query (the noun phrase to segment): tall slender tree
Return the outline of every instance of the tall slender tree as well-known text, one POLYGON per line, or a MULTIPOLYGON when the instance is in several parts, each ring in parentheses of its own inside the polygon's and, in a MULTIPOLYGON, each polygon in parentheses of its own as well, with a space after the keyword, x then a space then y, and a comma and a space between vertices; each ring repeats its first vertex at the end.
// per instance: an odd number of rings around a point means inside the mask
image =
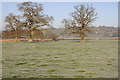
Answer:
POLYGON ((89 25, 95 21, 97 17, 97 13, 95 11, 95 7, 94 9, 92 5, 81 4, 81 5, 74 6, 75 11, 71 13, 71 19, 65 19, 61 22, 65 24, 64 25, 66 28, 67 29, 73 32, 74 33, 75 33, 79 34, 82 41, 83 41, 86 34, 87 31, 88 33, 89 29, 89 25))

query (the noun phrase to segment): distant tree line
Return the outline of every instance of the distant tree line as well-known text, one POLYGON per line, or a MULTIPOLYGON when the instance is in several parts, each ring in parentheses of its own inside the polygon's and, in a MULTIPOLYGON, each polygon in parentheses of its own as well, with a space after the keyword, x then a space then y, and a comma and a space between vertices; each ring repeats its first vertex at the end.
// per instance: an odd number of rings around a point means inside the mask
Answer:
MULTIPOLYGON (((93 26, 89 27, 90 30, 86 33, 88 34, 84 36, 87 37, 91 38, 94 37, 92 38, 106 37, 120 37, 119 33, 120 35, 119 28, 117 27, 103 26, 93 26)), ((56 29, 56 32, 60 32, 59 35, 64 38, 79 38, 79 34, 75 34, 72 32, 65 30, 67 29, 61 28, 60 29, 56 29)))

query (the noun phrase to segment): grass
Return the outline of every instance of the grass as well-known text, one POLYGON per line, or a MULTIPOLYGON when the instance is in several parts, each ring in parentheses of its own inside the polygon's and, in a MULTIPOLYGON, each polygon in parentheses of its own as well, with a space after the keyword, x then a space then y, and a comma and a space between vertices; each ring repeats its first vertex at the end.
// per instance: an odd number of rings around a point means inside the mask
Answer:
POLYGON ((3 74, 3 78, 102 78, 117 78, 118 76, 118 44, 117 40, 98 40, 94 41, 87 41, 83 43, 76 41, 61 41, 41 42, 36 43, 20 42, 3 42, 2 45, 2 60, 3 66, 2 64, 3 74))

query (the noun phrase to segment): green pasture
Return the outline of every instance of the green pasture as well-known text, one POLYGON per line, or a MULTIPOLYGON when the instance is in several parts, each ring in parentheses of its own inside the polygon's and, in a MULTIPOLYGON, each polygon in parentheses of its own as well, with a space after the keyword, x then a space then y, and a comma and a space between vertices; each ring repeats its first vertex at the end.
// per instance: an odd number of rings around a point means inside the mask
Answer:
POLYGON ((23 42, 3 42, 2 45, 2 77, 5 78, 117 78, 118 76, 118 41, 116 40, 97 40, 93 41, 87 41, 83 43, 78 41, 59 41, 39 42, 33 43, 23 42))

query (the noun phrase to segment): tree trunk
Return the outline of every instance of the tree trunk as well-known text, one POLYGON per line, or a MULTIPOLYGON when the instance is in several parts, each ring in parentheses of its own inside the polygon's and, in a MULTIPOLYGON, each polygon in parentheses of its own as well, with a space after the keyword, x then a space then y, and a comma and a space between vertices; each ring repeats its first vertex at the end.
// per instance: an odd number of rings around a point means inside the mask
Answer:
POLYGON ((16 43, 18 40, 18 30, 16 28, 16 43))
POLYGON ((85 42, 84 40, 85 34, 84 36, 84 31, 81 35, 81 42, 85 42))
POLYGON ((32 42, 33 40, 33 29, 30 29, 30 37, 29 42, 32 42))
POLYGON ((82 42, 84 39, 84 35, 82 35, 81 38, 82 42))

